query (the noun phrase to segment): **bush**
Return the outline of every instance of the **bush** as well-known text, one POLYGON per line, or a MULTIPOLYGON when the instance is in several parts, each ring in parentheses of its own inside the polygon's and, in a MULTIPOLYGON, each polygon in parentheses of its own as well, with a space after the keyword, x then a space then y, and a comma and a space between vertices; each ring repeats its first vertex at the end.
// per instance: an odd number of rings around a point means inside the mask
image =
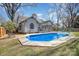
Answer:
POLYGON ((4 26, 6 30, 8 33, 12 33, 16 30, 16 26, 15 25, 12 21, 8 21, 4 26))

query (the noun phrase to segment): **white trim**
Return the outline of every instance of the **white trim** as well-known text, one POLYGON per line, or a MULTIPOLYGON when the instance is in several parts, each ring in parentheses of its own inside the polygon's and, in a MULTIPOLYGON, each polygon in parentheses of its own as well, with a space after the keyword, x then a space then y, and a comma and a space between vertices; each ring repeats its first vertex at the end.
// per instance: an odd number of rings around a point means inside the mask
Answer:
MULTIPOLYGON (((22 43, 22 45, 32 45, 32 46, 57 46, 58 45, 61 44, 67 41, 67 40, 69 40, 74 37, 69 35, 69 36, 62 37, 52 41, 48 41, 47 42, 45 41, 45 42, 39 42, 39 41, 30 41, 29 39, 26 38, 26 36, 29 36, 29 35, 44 34, 44 33, 35 33, 35 34, 28 34, 21 38, 20 38, 21 40, 25 40, 26 42, 22 43)), ((58 32, 53 32, 53 33, 58 33, 58 32)), ((48 33, 52 33, 52 32, 48 32, 48 33)), ((62 33, 62 32, 59 32, 59 33, 62 33)), ((65 32, 66 34, 67 32, 65 32)), ((63 33, 64 33, 64 32, 63 33)))

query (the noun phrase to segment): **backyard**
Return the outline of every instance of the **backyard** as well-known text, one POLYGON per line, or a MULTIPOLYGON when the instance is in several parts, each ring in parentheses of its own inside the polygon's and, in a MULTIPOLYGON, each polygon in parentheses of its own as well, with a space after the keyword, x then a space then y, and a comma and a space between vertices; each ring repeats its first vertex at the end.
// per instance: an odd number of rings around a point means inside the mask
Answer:
POLYGON ((38 4, 32 3, 33 4, 29 3, 0 3, 0 29, 1 27, 0 32, 0 56, 71 56, 69 55, 75 56, 79 55, 79 7, 78 9, 79 5, 79 4, 73 3, 66 3, 68 4, 62 3, 64 4, 60 3, 36 3, 38 4), (58 39, 59 37, 59 42, 55 41, 57 42, 55 44, 51 42, 55 42, 52 40, 58 39), (26 46, 22 46, 23 43, 26 46), (61 42, 65 42, 61 44, 58 43, 61 43, 61 42), (43 42, 40 44, 38 43, 43 42), (36 35, 33 35, 33 34, 35 34, 36 35), (40 34, 41 35, 38 35, 38 34, 40 34), (34 45, 32 44, 35 43, 34 45), (58 45, 56 44, 60 44, 59 45, 58 45), (50 40, 50 44, 49 42, 50 40), (51 33, 48 33, 49 32, 51 33), (52 33, 53 32, 55 33, 52 33), (35 33, 37 33, 37 34, 36 34, 35 33), (34 41, 36 42, 33 42, 34 41), (49 46, 50 45, 52 46, 49 46))
MULTIPOLYGON (((3 56, 3 55, 10 56, 32 56, 30 55, 35 56, 33 55, 40 56, 38 55, 43 56, 43 55, 48 56, 52 56, 50 55, 57 56, 55 55, 60 56, 64 56, 69 55, 67 56, 72 55, 77 55, 75 56, 79 55, 79 38, 75 38, 71 39, 74 41, 69 41, 63 44, 56 47, 44 47, 30 46, 22 46, 19 42, 18 40, 11 38, 6 38, 8 39, 4 39, 0 40, 0 55, 3 56)), ((79 32, 72 32, 74 35, 78 37, 79 36, 79 32)))

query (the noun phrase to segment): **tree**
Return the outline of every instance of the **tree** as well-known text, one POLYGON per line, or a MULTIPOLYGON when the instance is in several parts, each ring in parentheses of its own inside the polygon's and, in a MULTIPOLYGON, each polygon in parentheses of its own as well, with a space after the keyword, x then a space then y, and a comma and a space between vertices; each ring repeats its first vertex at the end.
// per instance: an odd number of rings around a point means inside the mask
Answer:
POLYGON ((74 27, 74 22, 76 21, 78 13, 79 13, 79 4, 77 3, 68 3, 63 5, 65 5, 65 11, 67 15, 68 19, 68 26, 69 28, 74 27))
POLYGON ((58 31, 61 24, 60 23, 62 16, 62 4, 61 3, 59 4, 55 4, 56 7, 54 11, 55 11, 56 15, 55 16, 57 20, 57 29, 58 31))
POLYGON ((1 4, 0 5, 0 6, 4 8, 6 13, 9 18, 10 20, 11 18, 12 23, 14 18, 15 16, 16 11, 17 12, 19 8, 26 6, 35 6, 35 5, 31 3, 27 4, 17 3, 3 3, 1 4))
MULTIPOLYGON (((79 13, 79 6, 78 8, 79 4, 77 3, 68 3, 64 4, 60 4, 61 7, 58 9, 57 13, 59 16, 58 15, 58 19, 59 17, 62 22, 62 24, 65 29, 69 29, 74 28, 75 22, 77 21, 77 17, 79 13), (59 10, 59 14, 58 12, 59 10)), ((58 5, 58 4, 57 3, 57 5, 58 5)))
POLYGON ((48 14, 50 20, 55 20, 56 19, 56 27, 55 25, 57 31, 58 30, 59 30, 60 23, 59 25, 61 18, 62 13, 61 15, 62 12, 61 7, 62 4, 61 3, 59 4, 49 4, 51 5, 51 9, 49 10, 50 12, 48 14), (56 7, 53 7, 54 6, 56 7), (50 16, 51 16, 51 17, 50 18, 50 16), (54 18, 55 16, 55 19, 54 18))
POLYGON ((74 23, 74 28, 79 28, 79 16, 78 14, 77 18, 74 23))
POLYGON ((12 21, 8 21, 7 23, 3 25, 5 28, 7 32, 8 33, 12 33, 16 30, 16 26, 15 25, 12 21))
MULTIPOLYGON (((57 20, 57 30, 60 30, 58 28, 60 24, 62 23, 62 27, 67 30, 68 28, 73 28, 75 26, 76 21, 78 21, 77 16, 79 15, 79 4, 78 3, 65 3, 65 4, 61 4, 61 3, 60 4, 52 4, 52 5, 55 5, 55 8, 52 8, 52 10, 55 10, 52 13, 55 12, 56 13, 55 16, 57 20), (60 23, 60 21, 62 22, 60 23)), ((77 24, 79 24, 77 23, 77 24)), ((77 25, 77 26, 79 26, 77 25)))
POLYGON ((7 23, 3 24, 1 24, 3 25, 1 26, 5 28, 7 33, 9 36, 9 37, 14 36, 13 33, 14 32, 16 31, 16 27, 15 23, 14 23, 11 21, 7 21, 7 23))

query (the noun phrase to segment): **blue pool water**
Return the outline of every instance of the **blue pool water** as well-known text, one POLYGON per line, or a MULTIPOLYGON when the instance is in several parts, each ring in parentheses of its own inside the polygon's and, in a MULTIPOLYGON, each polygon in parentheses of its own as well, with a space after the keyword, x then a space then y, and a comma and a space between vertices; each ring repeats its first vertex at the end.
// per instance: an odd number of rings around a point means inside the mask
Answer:
POLYGON ((25 38, 29 39, 31 41, 43 41, 41 42, 46 41, 51 41, 56 39, 59 38, 63 37, 68 36, 68 33, 43 33, 45 34, 40 34, 30 35, 25 38))

